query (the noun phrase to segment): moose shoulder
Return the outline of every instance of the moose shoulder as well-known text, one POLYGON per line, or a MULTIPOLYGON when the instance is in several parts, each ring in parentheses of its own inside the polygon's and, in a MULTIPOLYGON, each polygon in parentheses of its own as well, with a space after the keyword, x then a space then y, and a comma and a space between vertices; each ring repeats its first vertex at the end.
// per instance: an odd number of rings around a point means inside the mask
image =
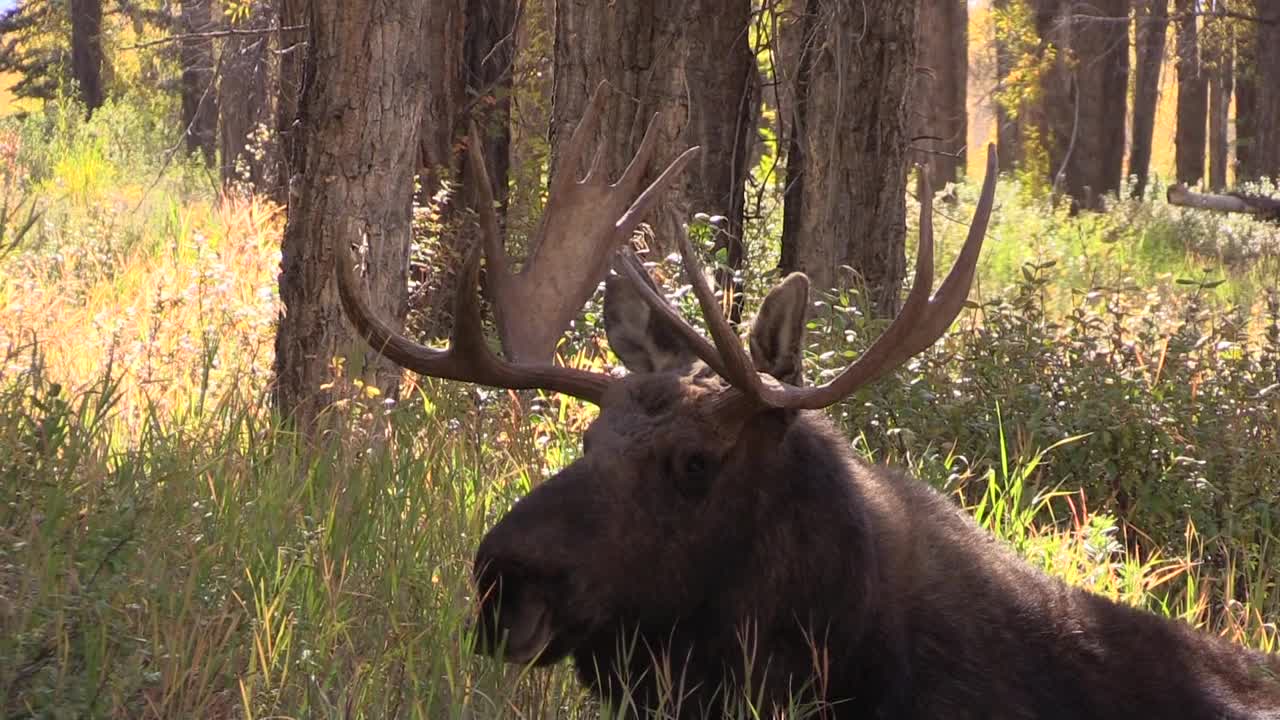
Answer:
MULTIPOLYGON (((632 373, 623 379, 550 365, 519 365, 491 354, 484 340, 475 293, 478 256, 470 257, 460 281, 451 346, 434 351, 400 336, 371 312, 347 248, 336 248, 338 286, 347 315, 374 349, 419 373, 512 388, 539 387, 589 400, 602 410, 584 436, 584 455, 519 501, 482 540, 474 565, 480 600, 477 648, 516 663, 553 664, 571 656, 582 681, 607 699, 631 698, 641 710, 662 707, 665 717, 719 716, 748 699, 766 717, 795 697, 818 701, 826 718, 1280 718, 1280 661, 1071 587, 1032 569, 943 497, 914 479, 860 462, 818 409, 832 404, 926 348, 944 333, 964 303, 991 210, 996 162, 991 151, 983 190, 966 245, 933 297, 930 189, 922 186, 919 266, 901 314, 863 356, 825 386, 804 386, 800 363, 808 283, 800 274, 789 277, 766 298, 752 327, 748 354, 722 315, 686 238, 680 238, 684 265, 715 342, 708 342, 665 303, 633 256, 620 255, 606 292, 606 327, 611 345, 632 373)), ((657 193, 651 186, 616 224, 637 214, 657 193)), ((497 227, 481 206, 486 234, 497 227)))

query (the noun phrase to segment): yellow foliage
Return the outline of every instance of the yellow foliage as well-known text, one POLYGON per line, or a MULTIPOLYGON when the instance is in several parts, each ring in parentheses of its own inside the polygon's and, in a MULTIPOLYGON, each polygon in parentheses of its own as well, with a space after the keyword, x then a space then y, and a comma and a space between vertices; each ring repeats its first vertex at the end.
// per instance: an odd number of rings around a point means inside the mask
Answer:
MULTIPOLYGON (((100 378, 108 367, 119 381, 120 415, 128 423, 142 419, 150 407, 161 417, 177 417, 203 398, 235 398, 254 403, 271 370, 277 301, 276 281, 281 213, 264 201, 227 199, 220 204, 201 202, 172 208, 172 221, 149 231, 121 255, 94 248, 98 238, 86 237, 55 255, 56 264, 40 254, 14 254, 0 263, 0 345, 25 349, 37 337, 48 375, 63 381, 100 378)), ((91 233, 107 233, 134 208, 115 197, 99 200, 91 233)), ((0 368, 0 376, 22 368, 0 368)))

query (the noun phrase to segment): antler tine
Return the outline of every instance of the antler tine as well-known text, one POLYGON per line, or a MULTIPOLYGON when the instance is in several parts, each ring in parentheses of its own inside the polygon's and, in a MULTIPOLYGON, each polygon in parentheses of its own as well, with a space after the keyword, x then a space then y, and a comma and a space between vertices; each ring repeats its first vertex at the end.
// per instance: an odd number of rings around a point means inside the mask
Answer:
POLYGON ((998 167, 994 144, 988 146, 986 174, 973 220, 965 243, 954 265, 936 294, 926 300, 931 289, 933 244, 931 214, 931 191, 926 177, 922 176, 920 241, 916 281, 899 315, 865 353, 833 380, 821 386, 805 388, 782 384, 765 385, 759 397, 768 406, 801 409, 818 409, 835 403, 933 344, 946 330, 962 308, 973 279, 976 263, 991 215, 998 167))
POLYGON ((747 394, 759 396, 763 390, 761 376, 757 373, 738 336, 729 323, 704 275, 686 230, 682 227, 677 237, 687 280, 693 288, 724 367, 723 372, 717 372, 734 387, 747 394))
POLYGON ((639 259, 630 248, 625 248, 619 252, 618 267, 653 310, 657 312, 667 320, 671 328, 680 334, 693 350, 695 355, 704 361, 714 372, 723 377, 728 374, 716 348, 691 326, 671 304, 667 302, 647 280, 647 275, 639 259))
POLYGON ((484 338, 477 294, 480 253, 472 250, 464 264, 455 298, 455 322, 448 350, 437 350, 414 342, 401 335, 376 315, 359 285, 350 250, 340 246, 335 249, 335 263, 339 296, 348 317, 357 331, 375 351, 400 366, 423 375, 513 389, 543 389, 569 395, 599 405, 613 379, 606 375, 570 368, 544 365, 520 366, 504 361, 493 354, 484 338))
MULTIPOLYGON (((579 182, 578 169, 588 146, 594 146, 594 138, 610 84, 606 81, 601 81, 594 90, 585 110, 559 159, 561 170, 553 180, 548 195, 551 196, 559 193, 563 187, 579 182)), ((593 156, 599 153, 593 150, 593 156)))
POLYGON ((681 172, 688 163, 700 150, 700 146, 695 145, 687 149, 676 158, 636 199, 615 224, 616 234, 630 234, 640 222, 642 218, 681 172))
POLYGON ((469 124, 468 151, 468 160, 471 171, 476 179, 478 210, 484 250, 490 271, 505 277, 508 271, 508 264, 499 229, 495 208, 494 195, 483 152, 482 137, 473 119, 469 124))

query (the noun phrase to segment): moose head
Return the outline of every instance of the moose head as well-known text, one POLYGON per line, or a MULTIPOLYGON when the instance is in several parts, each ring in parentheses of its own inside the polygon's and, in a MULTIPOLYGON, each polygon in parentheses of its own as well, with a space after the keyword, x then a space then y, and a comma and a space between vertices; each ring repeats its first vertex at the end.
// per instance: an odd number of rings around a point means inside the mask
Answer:
MULTIPOLYGON (((1173 623, 1068 587, 1026 566, 935 491, 898 473, 862 463, 819 410, 841 400, 930 346, 946 331, 964 305, 992 209, 997 163, 991 148, 982 190, 967 240, 937 294, 932 294, 931 188, 921 177, 918 266, 901 312, 865 353, 825 385, 804 386, 801 358, 809 287, 805 276, 793 273, 767 295, 750 330, 749 352, 724 316, 687 236, 678 237, 686 277, 708 322, 709 342, 664 300, 633 253, 620 251, 606 285, 605 325, 610 345, 630 372, 624 377, 496 357, 484 339, 476 295, 479 254, 473 253, 464 266, 449 349, 433 350, 401 336, 371 311, 345 248, 336 254, 340 298, 354 326, 376 351, 416 373, 507 388, 543 388, 598 404, 601 414, 584 434, 582 456, 515 504, 481 541, 474 568, 479 597, 478 648, 516 663, 552 664, 572 656, 582 681, 610 699, 629 692, 639 705, 682 717, 721 713, 738 697, 781 708, 794 696, 808 694, 834 717, 1246 717, 1249 708, 1267 708, 1280 718, 1279 664, 1173 623)), ((630 204, 613 201, 618 211, 580 243, 612 250, 688 157, 686 153, 630 204)), ((559 213, 586 212, 568 193, 595 184, 599 193, 621 192, 590 174, 575 186, 553 187, 543 228, 567 229, 559 213)), ((479 211, 492 266, 497 224, 482 189, 479 211)), ((521 312, 498 297, 499 324, 521 312)), ((535 254, 557 239, 545 233, 534 240, 535 254)), ((484 162, 473 151, 472 168, 482 175, 484 162)), ((577 132, 569 156, 581 154, 577 132)))

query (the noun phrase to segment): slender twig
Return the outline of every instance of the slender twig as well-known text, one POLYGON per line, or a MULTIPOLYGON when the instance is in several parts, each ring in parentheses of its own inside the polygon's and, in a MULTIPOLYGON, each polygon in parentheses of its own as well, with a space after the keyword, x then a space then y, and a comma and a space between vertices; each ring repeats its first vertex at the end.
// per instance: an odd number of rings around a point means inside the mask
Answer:
POLYGON ((231 37, 259 36, 266 34, 295 31, 307 29, 307 25, 296 25, 292 26, 259 28, 236 28, 204 32, 175 34, 123 47, 122 50, 135 50, 144 49, 164 44, 200 39, 213 39, 231 37))

